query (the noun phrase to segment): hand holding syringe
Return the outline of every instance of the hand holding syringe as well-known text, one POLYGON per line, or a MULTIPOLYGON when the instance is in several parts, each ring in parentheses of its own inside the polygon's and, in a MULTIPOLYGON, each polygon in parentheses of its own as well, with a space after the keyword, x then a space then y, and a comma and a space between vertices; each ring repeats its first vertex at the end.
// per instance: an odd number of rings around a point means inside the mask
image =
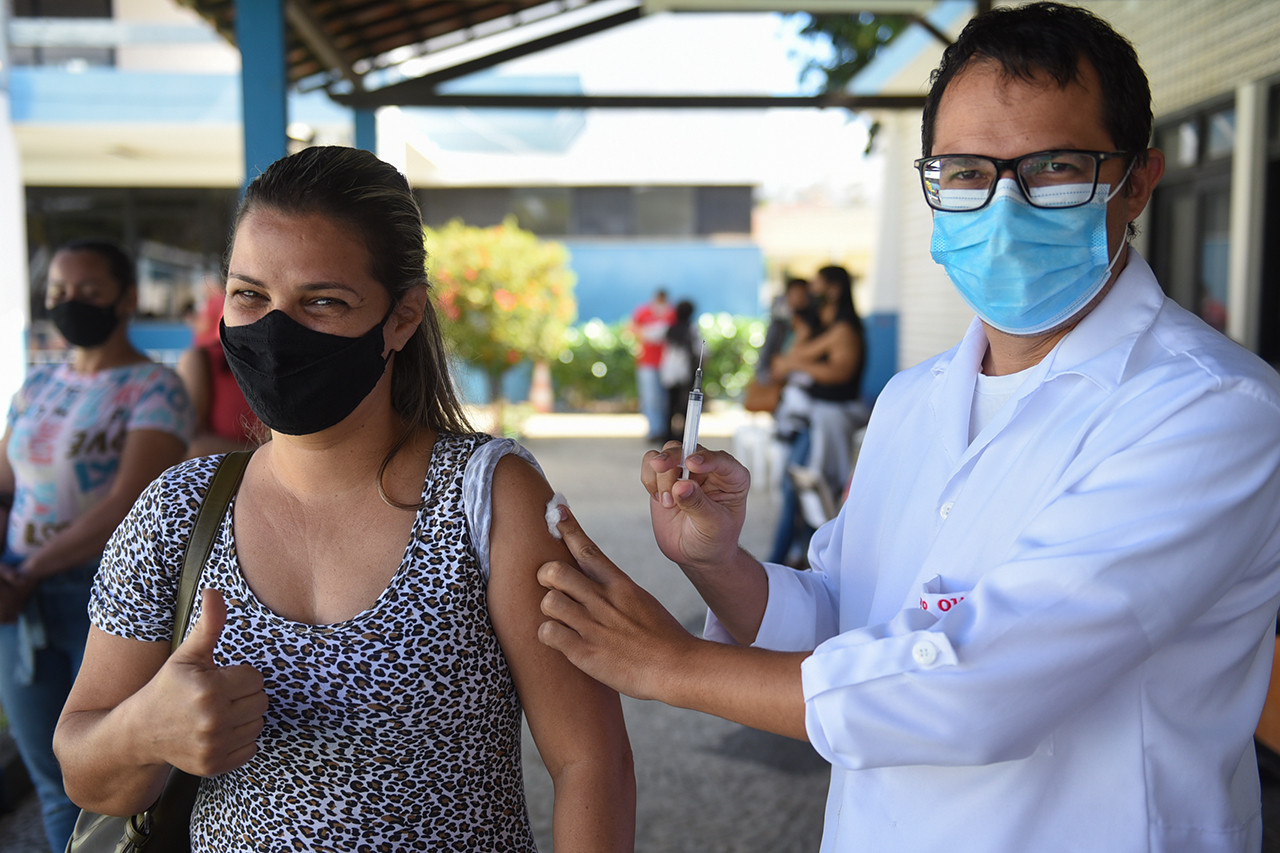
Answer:
MULTIPOLYGON (((697 450, 698 431, 704 393, 701 388, 702 372, 701 366, 705 349, 704 341, 699 354, 698 365, 695 371, 693 387, 690 392, 685 420, 680 462, 682 469, 681 479, 687 479, 689 475, 688 470, 684 466, 685 459, 697 450)), ((549 534, 556 539, 562 538, 557 526, 560 519, 560 507, 568 505, 562 493, 556 492, 546 506, 546 521, 549 534)))
POLYGON ((703 393, 701 388, 702 374, 702 362, 705 351, 705 341, 700 350, 697 368, 694 377, 694 383, 689 396, 684 426, 684 430, 680 461, 682 468, 681 478, 686 480, 689 476, 688 468, 684 465, 686 459, 697 450, 699 424, 703 400, 703 393))

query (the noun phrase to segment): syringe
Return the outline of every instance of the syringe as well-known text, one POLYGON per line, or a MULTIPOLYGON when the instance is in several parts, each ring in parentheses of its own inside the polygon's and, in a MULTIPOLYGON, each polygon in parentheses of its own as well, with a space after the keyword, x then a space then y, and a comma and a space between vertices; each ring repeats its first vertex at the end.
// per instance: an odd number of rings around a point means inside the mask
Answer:
POLYGON ((685 459, 697 451, 699 424, 703 400, 703 393, 701 388, 702 376, 702 370, 701 366, 705 349, 704 341, 699 352, 698 366, 695 371, 694 383, 689 395, 684 427, 681 460, 682 471, 681 478, 686 480, 689 476, 689 471, 684 465, 685 459))

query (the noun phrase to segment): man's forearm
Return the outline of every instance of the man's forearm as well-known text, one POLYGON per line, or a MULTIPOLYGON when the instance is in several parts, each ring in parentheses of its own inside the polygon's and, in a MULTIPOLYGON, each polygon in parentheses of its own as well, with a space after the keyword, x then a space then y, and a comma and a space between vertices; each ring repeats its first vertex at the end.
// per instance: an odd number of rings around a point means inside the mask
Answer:
POLYGON ((768 600, 768 577, 763 565, 739 546, 729 563, 715 566, 680 566, 711 610, 739 644, 750 645, 757 636, 768 600))
POLYGON ((691 647, 682 664, 668 668, 655 697, 664 703, 707 713, 754 728, 802 740, 808 740, 805 724, 805 708, 801 677, 801 664, 810 652, 778 652, 699 640, 691 647))

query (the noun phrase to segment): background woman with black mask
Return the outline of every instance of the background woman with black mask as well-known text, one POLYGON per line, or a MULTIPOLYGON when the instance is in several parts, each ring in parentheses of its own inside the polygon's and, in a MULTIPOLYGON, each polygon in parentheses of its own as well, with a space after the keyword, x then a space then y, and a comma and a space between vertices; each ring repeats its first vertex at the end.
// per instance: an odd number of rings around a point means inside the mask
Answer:
POLYGON ((177 374, 140 353, 127 339, 127 325, 136 308, 137 292, 133 262, 121 248, 109 242, 82 240, 60 247, 49 264, 46 301, 51 319, 71 350, 68 363, 35 367, 11 403, 5 438, 0 444, 0 489, 7 514, 5 551, 0 566, 0 695, 12 732, 40 798, 50 848, 63 850, 79 811, 63 792, 62 777, 52 751, 53 727, 79 667, 89 624, 86 610, 92 578, 105 544, 144 487, 165 468, 181 460, 193 426, 193 410, 177 374))

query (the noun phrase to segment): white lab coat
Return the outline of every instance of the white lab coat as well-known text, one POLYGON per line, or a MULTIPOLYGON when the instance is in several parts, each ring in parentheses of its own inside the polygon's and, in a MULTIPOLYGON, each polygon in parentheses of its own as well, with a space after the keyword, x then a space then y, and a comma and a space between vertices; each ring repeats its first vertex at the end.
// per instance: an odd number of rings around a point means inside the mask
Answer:
MULTIPOLYGON (((876 402, 846 506, 812 539, 812 574, 768 565, 770 596, 757 645, 784 650, 815 650, 802 667, 807 731, 816 749, 833 764, 823 853, 1124 851, 1256 853, 1261 843, 1258 780, 1252 738, 1269 680, 1280 578, 1280 378, 1272 369, 1165 298, 1145 261, 1135 253, 1110 293, 1035 369, 971 444, 967 437, 975 382, 987 341, 976 320, 957 348, 895 377, 876 402)), ((707 636, 726 638, 712 617, 707 636)))

